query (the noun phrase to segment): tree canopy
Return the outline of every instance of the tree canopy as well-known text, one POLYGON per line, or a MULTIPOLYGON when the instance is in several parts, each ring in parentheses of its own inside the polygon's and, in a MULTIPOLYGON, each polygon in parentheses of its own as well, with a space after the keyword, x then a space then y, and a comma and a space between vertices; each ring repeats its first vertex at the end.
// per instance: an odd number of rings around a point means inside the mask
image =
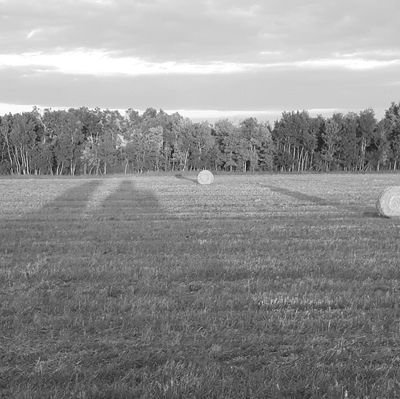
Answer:
POLYGON ((30 112, 3 115, 0 119, 0 174, 36 174, 63 175, 125 173, 138 173, 148 171, 186 171, 206 169, 218 171, 245 172, 268 171, 300 172, 307 171, 343 171, 396 170, 400 169, 400 104, 392 103, 380 121, 371 108, 358 113, 336 114, 326 118, 321 116, 311 117, 307 111, 284 112, 273 126, 253 118, 247 118, 236 124, 228 120, 220 120, 212 124, 205 122, 196 123, 176 113, 169 115, 162 110, 150 108, 142 114, 129 108, 123 116, 117 111, 82 108, 61 111, 46 109, 41 114, 36 107, 30 112))

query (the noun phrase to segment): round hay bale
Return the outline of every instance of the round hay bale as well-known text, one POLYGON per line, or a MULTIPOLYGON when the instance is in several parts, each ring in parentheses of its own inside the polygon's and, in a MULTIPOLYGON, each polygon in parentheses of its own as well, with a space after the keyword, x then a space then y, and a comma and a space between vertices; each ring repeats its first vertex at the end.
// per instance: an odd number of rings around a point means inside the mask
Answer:
POLYGON ((387 188, 380 194, 376 204, 377 211, 381 216, 390 217, 400 217, 400 186, 393 186, 387 188))
POLYGON ((198 174, 197 179, 198 183, 203 185, 205 184, 209 184, 213 183, 214 179, 214 178, 213 174, 209 171, 207 170, 203 170, 198 174))

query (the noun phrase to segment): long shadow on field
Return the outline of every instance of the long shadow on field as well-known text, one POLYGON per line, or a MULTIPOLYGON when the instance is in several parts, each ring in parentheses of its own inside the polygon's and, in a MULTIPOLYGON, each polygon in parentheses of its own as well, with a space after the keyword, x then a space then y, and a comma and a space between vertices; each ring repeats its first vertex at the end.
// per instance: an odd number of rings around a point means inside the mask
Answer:
POLYGON ((131 180, 123 180, 116 189, 105 198, 101 206, 96 208, 92 214, 93 220, 118 220, 125 221, 143 219, 147 220, 153 216, 159 215, 162 211, 157 198, 152 191, 139 189, 134 186, 134 182, 131 180))
POLYGON ((46 246, 49 251, 49 241, 56 241, 60 236, 67 237, 72 223, 80 223, 82 219, 82 215, 92 194, 101 183, 98 179, 92 181, 86 181, 63 192, 53 200, 47 203, 41 208, 35 211, 27 213, 20 217, 2 220, 2 225, 0 231, 0 260, 5 260, 0 265, 9 266, 16 266, 20 263, 34 260, 35 256, 40 256, 46 246))
POLYGON ((0 235, 0 268, 24 267, 30 264, 38 264, 39 260, 52 259, 58 260, 69 259, 88 258, 102 246, 110 246, 119 237, 121 242, 129 243, 131 238, 138 238, 147 234, 151 236, 150 221, 160 219, 162 211, 157 198, 150 190, 137 189, 131 180, 116 181, 115 184, 107 185, 107 180, 90 180, 68 189, 39 209, 16 218, 3 220, 1 224, 0 235))
POLYGON ((71 225, 72 235, 70 239, 64 236, 67 245, 66 250, 70 257, 85 259, 95 263, 110 262, 122 262, 129 258, 129 262, 140 258, 142 252, 152 253, 153 241, 157 239, 157 234, 153 230, 153 224, 158 228, 163 225, 164 213, 155 194, 150 190, 135 186, 133 179, 118 180, 109 186, 105 183, 95 194, 91 205, 84 210, 82 220, 71 225), (76 249, 75 256, 72 248, 74 244, 76 249), (77 237, 75 242, 73 234, 77 237))
POLYGON ((87 207, 88 203, 96 190, 101 185, 102 181, 100 180, 91 180, 67 190, 50 202, 46 204, 38 211, 32 214, 35 216, 45 216, 48 218, 70 220, 81 217, 87 207))
POLYGON ((271 191, 286 195, 302 201, 306 201, 314 203, 320 206, 336 206, 341 205, 338 203, 333 201, 329 201, 321 197, 305 194, 304 193, 276 186, 273 186, 269 185, 265 187, 268 187, 271 191))
MULTIPOLYGON (((322 207, 325 206, 335 207, 339 209, 344 209, 351 212, 355 212, 357 208, 335 201, 328 200, 324 198, 317 196, 311 195, 281 187, 270 185, 259 184, 268 188, 273 192, 289 196, 298 200, 310 202, 322 207)), ((363 216, 372 217, 379 217, 377 211, 371 208, 369 208, 362 213, 363 216)))

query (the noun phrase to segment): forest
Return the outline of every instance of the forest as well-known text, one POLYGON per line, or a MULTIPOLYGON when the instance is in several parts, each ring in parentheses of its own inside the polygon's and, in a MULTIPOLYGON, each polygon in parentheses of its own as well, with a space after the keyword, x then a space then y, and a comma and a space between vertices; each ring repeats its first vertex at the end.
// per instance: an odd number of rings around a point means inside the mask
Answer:
POLYGON ((170 115, 161 110, 149 108, 141 114, 133 109, 128 109, 123 116, 119 111, 82 108, 63 110, 45 109, 42 113, 35 107, 29 112, 9 114, 0 117, 0 175, 103 175, 113 173, 141 173, 149 171, 192 171, 207 169, 214 171, 243 172, 271 171, 282 172, 376 171, 400 169, 400 103, 393 102, 385 112, 383 118, 378 120, 373 109, 366 109, 357 113, 336 113, 329 117, 317 116, 312 118, 307 111, 283 112, 281 116, 273 125, 250 118, 234 123, 226 119, 212 123, 204 122, 196 123, 176 113, 170 115))

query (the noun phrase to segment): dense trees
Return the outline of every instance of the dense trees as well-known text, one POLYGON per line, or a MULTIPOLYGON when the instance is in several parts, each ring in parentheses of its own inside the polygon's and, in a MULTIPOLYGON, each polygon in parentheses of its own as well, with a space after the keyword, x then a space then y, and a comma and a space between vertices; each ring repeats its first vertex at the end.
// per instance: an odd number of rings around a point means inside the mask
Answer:
POLYGON ((116 111, 83 108, 58 111, 46 109, 42 114, 35 108, 30 112, 0 116, 0 174, 48 174, 61 175, 123 173, 135 173, 149 171, 185 171, 206 169, 237 172, 274 171, 339 171, 400 170, 400 104, 392 103, 381 120, 377 120, 372 109, 366 109, 359 113, 335 114, 328 118, 312 117, 306 112, 284 112, 272 127, 251 117, 235 124, 228 120, 220 120, 213 124, 206 122, 196 123, 176 113, 171 115, 149 108, 142 114, 129 108, 123 116, 116 111))

